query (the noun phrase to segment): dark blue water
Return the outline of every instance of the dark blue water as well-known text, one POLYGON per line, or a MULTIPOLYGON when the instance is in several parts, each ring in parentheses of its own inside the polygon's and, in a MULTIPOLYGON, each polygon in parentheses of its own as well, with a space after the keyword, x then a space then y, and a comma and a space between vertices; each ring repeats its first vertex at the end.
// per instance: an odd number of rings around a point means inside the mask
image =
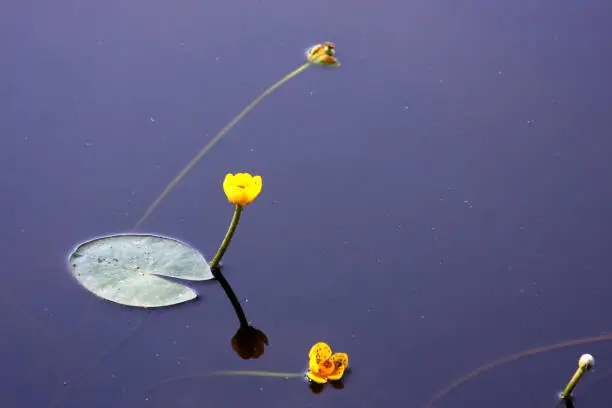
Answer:
MULTIPOLYGON (((523 349, 611 331, 612 164, 610 54, 612 8, 604 1, 325 1, 142 1, 10 0, 0 5, 0 239, 2 282, 0 286, 0 406, 5 407, 239 407, 421 406, 450 381, 486 362, 523 349), (270 345, 258 360, 241 360, 229 343, 239 325, 227 297, 215 283, 198 286, 201 300, 150 314, 99 300, 75 283, 66 269, 66 256, 75 244, 101 234, 129 231, 156 196, 206 142, 262 91, 303 63, 306 47, 327 40, 335 41, 343 66, 335 71, 311 67, 271 95, 248 116, 186 178, 148 220, 143 230, 184 239, 212 257, 233 213, 220 187, 226 172, 247 171, 264 177, 263 193, 246 211, 225 260, 225 275, 242 301, 247 317, 269 337, 270 345), (303 371, 310 346, 321 340, 350 355, 352 370, 341 391, 328 386, 317 396, 299 379, 244 377, 197 377, 158 385, 168 378, 218 370, 303 371)), ((471 380, 437 402, 438 407, 549 407, 572 374, 581 353, 593 353, 599 366, 576 390, 577 407, 609 407, 612 358, 610 343, 600 342, 540 354, 496 368, 471 380)))

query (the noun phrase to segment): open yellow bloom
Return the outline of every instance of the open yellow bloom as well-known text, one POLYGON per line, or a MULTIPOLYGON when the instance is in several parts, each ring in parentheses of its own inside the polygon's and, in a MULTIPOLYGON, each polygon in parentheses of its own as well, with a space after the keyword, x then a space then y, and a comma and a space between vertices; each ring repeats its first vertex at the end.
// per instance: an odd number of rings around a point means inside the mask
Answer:
POLYGON ((330 346, 323 342, 317 342, 311 349, 309 353, 309 370, 307 373, 307 377, 314 382, 321 384, 325 383, 329 380, 333 381, 341 379, 348 365, 348 355, 345 353, 332 353, 330 346))
POLYGON ((230 173, 228 173, 225 178, 223 184, 223 188, 229 202, 240 206, 244 206, 252 202, 260 193, 262 189, 262 180, 261 176, 253 176, 248 173, 238 173, 234 175, 230 173))

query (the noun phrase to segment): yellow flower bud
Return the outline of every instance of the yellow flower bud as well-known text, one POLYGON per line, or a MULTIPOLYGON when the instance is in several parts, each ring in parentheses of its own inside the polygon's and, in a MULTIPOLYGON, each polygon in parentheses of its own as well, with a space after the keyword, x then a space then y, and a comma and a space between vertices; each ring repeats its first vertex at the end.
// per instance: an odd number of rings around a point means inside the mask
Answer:
POLYGON ((262 187, 262 180, 261 176, 253 176, 248 173, 238 173, 234 175, 228 172, 223 183, 223 189, 229 201, 230 202, 239 206, 244 206, 252 202, 260 194, 262 187))

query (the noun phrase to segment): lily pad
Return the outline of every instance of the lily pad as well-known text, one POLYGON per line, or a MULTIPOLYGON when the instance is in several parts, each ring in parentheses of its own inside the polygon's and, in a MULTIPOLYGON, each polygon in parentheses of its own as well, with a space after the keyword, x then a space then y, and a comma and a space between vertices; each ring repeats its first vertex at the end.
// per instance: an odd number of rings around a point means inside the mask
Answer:
POLYGON ((182 303, 195 299, 198 295, 193 289, 160 277, 164 276, 191 281, 201 281, 213 279, 213 275, 207 262, 201 253, 192 247, 175 239, 160 236, 136 234, 132 235, 116 235, 98 238, 80 244, 71 254, 69 258, 71 272, 79 283, 94 294, 107 300, 124 305, 147 308, 168 306, 182 303))

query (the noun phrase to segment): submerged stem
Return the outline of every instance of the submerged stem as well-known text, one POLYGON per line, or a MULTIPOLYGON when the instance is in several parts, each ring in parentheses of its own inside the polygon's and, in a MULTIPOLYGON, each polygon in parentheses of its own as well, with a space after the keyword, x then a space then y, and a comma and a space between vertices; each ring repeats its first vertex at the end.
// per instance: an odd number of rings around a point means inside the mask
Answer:
POLYGON ((243 207, 236 204, 232 220, 229 228, 223 240, 221 245, 213 259, 210 264, 210 268, 213 269, 217 268, 219 263, 228 247, 238 225, 243 207))

